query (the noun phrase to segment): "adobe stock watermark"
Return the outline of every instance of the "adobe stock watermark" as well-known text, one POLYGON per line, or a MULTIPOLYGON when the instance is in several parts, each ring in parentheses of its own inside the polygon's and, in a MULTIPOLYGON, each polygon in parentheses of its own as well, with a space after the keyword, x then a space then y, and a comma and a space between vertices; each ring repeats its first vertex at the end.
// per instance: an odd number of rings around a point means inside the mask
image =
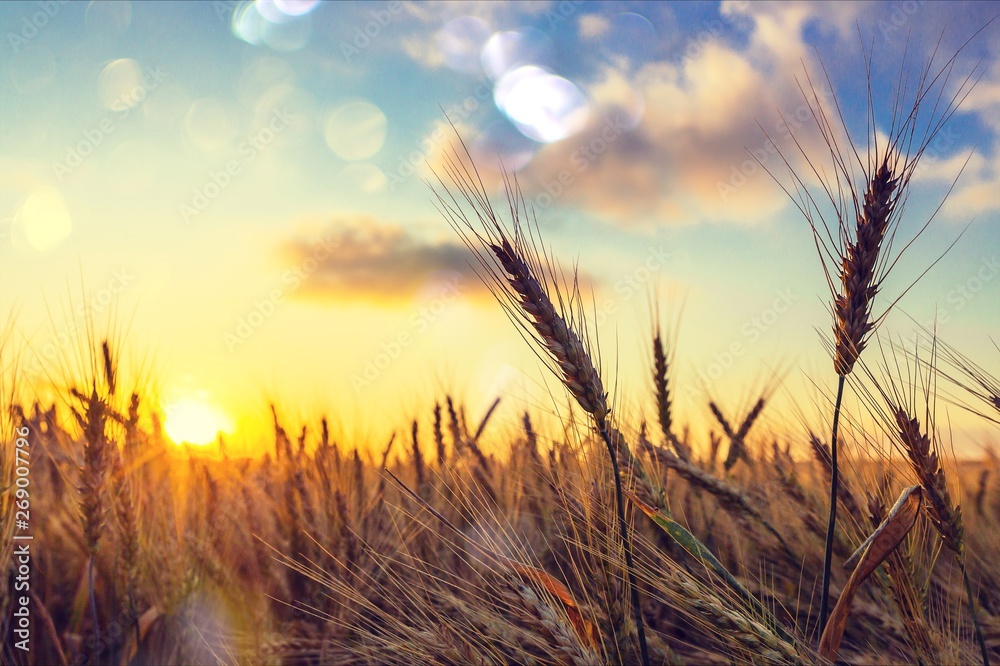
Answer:
POLYGON ((93 322, 97 316, 107 311, 111 304, 135 281, 135 275, 131 274, 127 268, 115 270, 102 288, 88 294, 87 300, 76 307, 75 313, 76 317, 59 329, 54 331, 46 342, 38 349, 29 348, 29 354, 24 367, 26 377, 30 382, 41 377, 47 365, 56 362, 65 355, 64 351, 78 345, 84 330, 77 325, 76 321, 93 322))
POLYGON ((22 18, 19 32, 8 31, 5 38, 15 54, 19 53, 24 47, 42 31, 59 12, 64 5, 68 4, 69 0, 45 0, 34 3, 38 9, 29 15, 25 14, 22 18))
MULTIPOLYGON (((395 170, 387 174, 388 187, 390 192, 394 192, 403 182, 416 173, 420 165, 428 162, 433 152, 448 141, 448 131, 444 125, 439 125, 432 133, 421 140, 419 146, 400 159, 395 170)), ((462 102, 454 104, 447 108, 444 113, 445 117, 454 122, 461 122, 480 109, 483 103, 492 99, 492 87, 488 78, 480 77, 472 94, 466 97, 462 102)))
POLYGON ((566 190, 574 184, 578 175, 583 173, 595 162, 629 129, 627 118, 622 114, 617 114, 605 121, 595 136, 577 146, 570 156, 571 169, 562 169, 554 179, 543 182, 544 191, 534 196, 531 202, 535 210, 544 210, 551 206, 566 190))
POLYGON ((926 4, 926 0, 906 0, 901 2, 886 3, 881 6, 891 5, 892 9, 888 19, 880 19, 877 24, 879 30, 884 40, 890 40, 893 35, 900 33, 903 38, 907 38, 910 31, 904 29, 905 27, 922 7, 926 4))
POLYGON ((729 4, 735 12, 722 14, 719 19, 704 20, 702 24, 703 28, 694 35, 685 40, 684 47, 677 52, 673 60, 674 66, 681 67, 686 60, 699 58, 708 46, 720 38, 727 23, 731 23, 733 13, 744 13, 750 4, 747 0, 741 0, 729 4))
POLYGON ((689 383, 685 385, 685 392, 689 397, 696 398, 702 395, 711 387, 712 383, 720 378, 735 365, 736 360, 745 354, 751 346, 758 342, 800 298, 787 288, 776 292, 776 297, 768 307, 742 324, 740 328, 741 338, 731 343, 724 351, 713 353, 712 362, 696 370, 697 378, 694 384, 689 383))
POLYGON ((419 336, 425 333, 460 296, 466 287, 466 278, 458 273, 453 273, 445 280, 436 296, 425 303, 410 315, 407 327, 390 340, 380 345, 380 351, 366 361, 360 373, 351 374, 351 384, 357 394, 380 378, 385 371, 414 343, 419 336))
POLYGON ((254 333, 262 327, 266 321, 273 317, 286 298, 300 288, 312 274, 316 272, 325 260, 331 258, 341 241, 328 235, 314 245, 310 254, 282 274, 280 286, 273 289, 263 298, 254 301, 253 306, 247 314, 240 318, 234 330, 223 333, 223 341, 230 353, 234 352, 252 337, 254 333))
POLYGON ((238 159, 230 159, 221 168, 209 172, 208 177, 202 185, 194 189, 190 199, 179 204, 179 213, 184 223, 188 224, 207 209, 262 152, 287 128, 296 117, 283 108, 275 111, 265 126, 250 134, 239 145, 237 151, 238 159))
POLYGON ((646 260, 632 271, 622 276, 614 283, 613 288, 616 296, 605 299, 595 311, 594 318, 596 324, 600 325, 610 316, 616 313, 621 306, 631 300, 633 296, 652 280, 655 274, 663 270, 671 258, 671 254, 660 247, 650 248, 646 260))
POLYGON ((963 311, 975 300, 982 291, 1000 272, 1000 264, 996 254, 991 257, 981 257, 979 264, 975 268, 974 273, 964 281, 954 285, 946 294, 945 300, 949 307, 943 307, 939 308, 934 319, 924 323, 924 327, 928 330, 935 330, 935 323, 938 327, 950 323, 954 315, 963 311))
POLYGON ((560 24, 565 22, 576 13, 580 6, 583 5, 585 0, 563 0, 556 5, 546 10, 545 15, 550 29, 554 28, 560 24))
POLYGON ((76 143, 67 147, 63 160, 52 162, 53 172, 59 182, 81 165, 87 157, 94 153, 115 130, 120 123, 130 116, 133 110, 146 99, 150 92, 157 89, 167 77, 167 73, 160 65, 153 68, 147 68, 144 73, 141 82, 114 100, 108 107, 114 112, 114 116, 104 118, 94 127, 86 129, 82 132, 82 138, 76 143))
MULTIPOLYGON (((731 165, 727 180, 718 179, 716 183, 717 190, 722 201, 726 202, 730 197, 766 168, 768 161, 780 152, 776 143, 769 137, 764 146, 746 150, 750 155, 738 165, 731 165)), ((814 122, 814 105, 818 101, 814 99, 808 101, 804 101, 789 114, 781 114, 774 124, 774 130, 784 144, 794 139, 793 131, 800 129, 808 122, 814 122)), ((829 100, 829 92, 817 88, 815 93, 821 108, 826 108, 829 100)))
POLYGON ((370 46, 373 40, 377 39, 403 9, 403 3, 398 0, 393 0, 383 9, 368 10, 367 14, 371 18, 362 26, 354 26, 351 43, 340 41, 339 48, 347 63, 352 64, 354 59, 360 56, 361 52, 370 46))

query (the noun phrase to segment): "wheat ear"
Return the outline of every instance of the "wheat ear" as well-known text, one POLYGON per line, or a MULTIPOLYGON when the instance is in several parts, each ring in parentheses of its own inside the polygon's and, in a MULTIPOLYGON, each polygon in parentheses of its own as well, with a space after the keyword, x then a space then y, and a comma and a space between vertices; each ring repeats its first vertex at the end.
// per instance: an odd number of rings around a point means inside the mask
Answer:
POLYGON ((944 470, 939 461, 937 452, 932 449, 930 437, 921 431, 919 422, 900 407, 895 407, 894 417, 900 440, 927 498, 927 514, 942 538, 947 548, 951 550, 962 573, 967 599, 982 657, 984 666, 989 666, 990 660, 965 563, 965 551, 964 528, 961 507, 952 503, 944 470))
MULTIPOLYGON (((862 156, 847 136, 845 151, 838 134, 850 135, 835 93, 832 98, 840 128, 835 129, 812 81, 807 74, 808 90, 801 89, 819 132, 828 149, 832 172, 818 168, 795 136, 791 137, 812 173, 821 182, 822 198, 832 204, 837 222, 832 230, 805 181, 778 151, 791 173, 797 195, 791 197, 810 225, 832 296, 833 332, 833 360, 838 379, 831 432, 832 467, 829 514, 820 605, 821 629, 826 623, 832 553, 837 510, 838 458, 837 434, 845 380, 852 371, 869 337, 902 294, 878 318, 872 314, 872 304, 886 277, 909 243, 891 259, 890 251, 912 177, 922 155, 975 84, 972 70, 951 99, 942 99, 957 58, 972 37, 932 76, 934 53, 921 72, 909 109, 904 109, 908 62, 904 61, 892 108, 893 114, 886 141, 875 130, 875 110, 871 81, 872 54, 866 49, 864 61, 868 91, 866 140, 868 151, 862 156), (931 104, 930 118, 918 122, 922 105, 931 104), (856 167, 862 171, 862 179, 855 178, 856 167)), ((833 92, 833 84, 824 69, 828 89, 833 92)), ((934 215, 916 232, 919 237, 934 215)))
MULTIPOLYGON (((504 183, 513 229, 513 242, 493 208, 478 172, 466 165, 456 153, 446 161, 446 173, 477 217, 482 233, 470 221, 462 206, 439 178, 439 182, 446 194, 437 194, 439 210, 479 259, 487 275, 483 277, 512 320, 524 334, 548 352, 542 358, 562 381, 581 407, 591 416, 596 428, 607 447, 613 469, 620 536, 625 556, 642 663, 650 664, 634 570, 631 542, 625 517, 617 448, 612 442, 608 428, 609 408, 602 381, 586 345, 563 313, 573 314, 573 303, 580 304, 577 298, 564 301, 550 268, 548 273, 535 247, 530 223, 525 237, 520 216, 531 219, 517 183, 505 174, 504 183), (549 295, 550 286, 561 305, 558 309, 549 295)), ((465 154, 471 163, 471 156, 466 148, 465 154)))

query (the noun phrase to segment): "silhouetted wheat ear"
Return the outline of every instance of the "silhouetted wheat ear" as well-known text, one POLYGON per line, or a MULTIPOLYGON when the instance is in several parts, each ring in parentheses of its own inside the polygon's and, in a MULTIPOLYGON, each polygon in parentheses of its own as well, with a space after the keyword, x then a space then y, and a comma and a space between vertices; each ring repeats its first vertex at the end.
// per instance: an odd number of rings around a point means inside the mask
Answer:
POLYGON ((546 347, 559 365, 564 382, 582 408, 600 422, 604 420, 608 413, 607 398, 599 375, 578 335, 569 327, 527 265, 505 238, 498 244, 490 244, 489 248, 497 258, 506 273, 510 285, 518 296, 520 306, 532 319, 531 323, 546 347))
POLYGON ((85 412, 76 416, 84 432, 85 443, 84 452, 84 465, 81 471, 81 480, 80 493, 85 542, 89 555, 95 555, 103 530, 105 519, 104 491, 106 471, 110 460, 111 445, 105 433, 105 425, 108 418, 108 408, 105 402, 99 398, 95 389, 89 398, 78 392, 73 393, 87 406, 85 412))
POLYGON ((435 403, 433 414, 433 429, 437 462, 439 470, 444 469, 446 462, 446 454, 445 445, 443 437, 441 411, 441 407, 439 403, 435 403))
POLYGON ((921 432, 919 422, 903 409, 896 407, 894 417, 903 446, 924 489, 929 505, 927 513, 948 549, 952 551, 962 574, 970 614, 973 620, 975 635, 980 648, 984 666, 989 666, 991 662, 982 626, 979 619, 976 600, 966 567, 964 529, 961 507, 952 503, 944 471, 939 462, 937 453, 931 450, 931 440, 929 436, 921 432))
POLYGON ((871 179, 864 196, 864 202, 857 220, 855 240, 848 243, 842 257, 840 272, 842 291, 834 300, 835 328, 835 355, 834 364, 837 374, 843 376, 850 374, 866 343, 868 335, 874 327, 870 308, 880 285, 877 270, 879 256, 897 200, 894 194, 900 181, 894 176, 887 151, 881 165, 871 179))
MULTIPOLYGON (((671 412, 672 404, 669 382, 669 358, 660 331, 658 327, 654 334, 653 342, 654 370, 653 376, 657 403, 657 414, 661 428, 666 439, 670 440, 672 436, 672 416, 671 412)), ((686 460, 689 456, 683 456, 686 460)))
POLYGON ((900 437, 915 473, 924 489, 930 506, 929 516, 948 548, 960 556, 964 554, 964 531, 961 508, 952 504, 944 471, 939 462, 936 452, 931 451, 930 438, 921 432, 919 422, 908 415, 906 411, 900 408, 895 411, 895 422, 900 431, 900 437))

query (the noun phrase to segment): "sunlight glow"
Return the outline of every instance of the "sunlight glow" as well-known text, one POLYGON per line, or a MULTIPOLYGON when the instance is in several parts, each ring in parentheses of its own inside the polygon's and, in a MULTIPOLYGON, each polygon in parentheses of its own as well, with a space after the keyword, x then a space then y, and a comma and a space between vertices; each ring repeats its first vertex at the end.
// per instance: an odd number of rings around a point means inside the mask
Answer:
POLYGON ((30 195, 16 216, 15 222, 22 231, 28 243, 38 251, 45 252, 70 236, 72 229, 72 219, 62 195, 55 187, 47 186, 39 189, 30 195))
POLYGON ((185 443, 203 445, 212 443, 220 432, 231 433, 233 426, 229 417, 201 397, 185 397, 170 402, 165 407, 166 418, 164 427, 168 436, 177 444, 185 443))

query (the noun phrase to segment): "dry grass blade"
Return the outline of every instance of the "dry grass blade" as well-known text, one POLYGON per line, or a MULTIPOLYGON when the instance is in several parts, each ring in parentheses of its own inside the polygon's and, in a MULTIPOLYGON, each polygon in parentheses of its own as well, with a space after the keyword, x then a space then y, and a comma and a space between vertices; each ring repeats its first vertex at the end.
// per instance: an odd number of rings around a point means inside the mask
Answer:
MULTIPOLYGON (((923 663, 938 663, 942 661, 938 644, 932 635, 926 616, 927 597, 917 580, 912 554, 913 546, 907 548, 902 544, 884 561, 887 575, 881 582, 891 595, 895 606, 903 623, 918 662, 923 663)), ((886 514, 884 502, 880 496, 868 494, 868 508, 871 527, 875 528, 882 523, 886 514)), ((920 537, 911 540, 912 545, 920 542, 920 537)))
POLYGON ((491 418, 499 404, 502 398, 497 397, 490 405, 480 422, 480 423, 471 439, 472 442, 478 442, 491 418))
POLYGON ((819 651, 823 657, 832 661, 836 659, 854 598, 861 585, 891 554, 912 528, 919 513, 922 495, 920 486, 912 486, 904 490, 886 518, 844 566, 857 559, 858 563, 840 596, 833 610, 820 640, 819 651))

